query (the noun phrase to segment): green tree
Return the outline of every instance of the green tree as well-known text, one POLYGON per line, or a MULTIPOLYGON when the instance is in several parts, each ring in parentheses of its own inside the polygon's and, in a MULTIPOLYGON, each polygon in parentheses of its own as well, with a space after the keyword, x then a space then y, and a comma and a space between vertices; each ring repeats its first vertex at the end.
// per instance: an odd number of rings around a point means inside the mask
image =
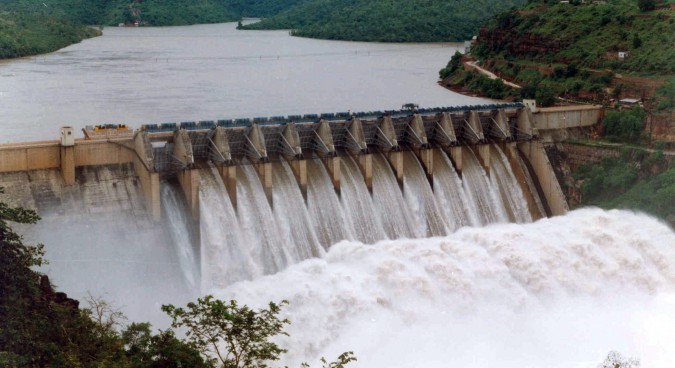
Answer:
MULTIPOLYGON (((289 336, 284 330, 284 326, 290 323, 287 319, 281 319, 279 315, 281 307, 288 302, 275 303, 270 302, 267 309, 252 310, 247 306, 239 306, 236 301, 223 302, 210 295, 203 298, 198 298, 196 303, 188 303, 186 308, 181 308, 170 305, 163 305, 161 309, 172 318, 172 328, 186 328, 186 335, 189 344, 206 356, 215 356, 209 362, 224 368, 267 368, 269 362, 278 360, 287 350, 281 348, 275 343, 269 340, 274 336, 283 335, 289 336)), ((345 352, 339 356, 337 360, 329 363, 322 357, 321 361, 324 368, 343 368, 349 363, 356 360, 352 352, 345 352)), ((301 366, 307 368, 307 363, 301 366)))
POLYGON ((611 139, 627 142, 634 142, 638 140, 643 124, 643 120, 645 116, 644 109, 637 107, 630 110, 614 111, 608 111, 602 123, 605 136, 611 139))
POLYGON ((162 310, 172 318, 172 327, 177 328, 183 327, 187 328, 186 336, 188 340, 197 350, 206 355, 214 355, 223 367, 228 368, 244 367, 251 368, 266 368, 268 361, 278 360, 280 355, 287 351, 268 339, 274 336, 279 335, 288 335, 283 331, 284 325, 291 323, 286 319, 280 319, 278 315, 281 307, 285 302, 278 304, 270 303, 268 309, 253 310, 246 306, 240 307, 236 301, 225 302, 214 298, 210 295, 203 298, 198 298, 197 303, 187 303, 187 309, 166 305, 162 306, 162 310))
POLYGON ((656 6, 656 4, 655 0, 638 0, 638 6, 640 10, 644 12, 654 10, 656 6))
POLYGON ((657 96, 660 100, 658 108, 662 110, 667 109, 675 109, 675 77, 670 77, 662 86, 657 89, 657 96))
POLYGON ((445 79, 452 75, 453 73, 461 67, 462 63, 462 59, 463 55, 457 50, 454 55, 453 55, 448 63, 445 68, 441 69, 439 73, 440 79, 445 79))
POLYGON ((175 337, 174 331, 160 331, 157 335, 152 335, 151 330, 151 325, 148 323, 133 323, 122 332, 121 336, 126 348, 126 356, 131 367, 136 368, 164 368, 175 367, 208 368, 212 366, 202 357, 198 351, 189 344, 175 337))
POLYGON ((538 105, 544 107, 551 106, 555 103, 556 99, 555 92, 550 87, 546 85, 540 84, 537 89, 535 94, 535 98, 538 105))

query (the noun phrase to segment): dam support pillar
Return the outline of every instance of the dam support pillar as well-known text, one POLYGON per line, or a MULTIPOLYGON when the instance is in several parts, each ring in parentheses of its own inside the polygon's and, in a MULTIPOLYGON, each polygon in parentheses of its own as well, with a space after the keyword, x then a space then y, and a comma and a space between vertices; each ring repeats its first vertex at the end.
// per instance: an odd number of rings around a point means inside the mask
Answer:
POLYGON ((265 192, 266 197, 271 208, 273 208, 273 189, 272 168, 272 164, 269 162, 259 162, 261 163, 254 164, 259 176, 262 185, 265 192))
POLYGON ((60 164, 61 172, 65 185, 71 185, 75 184, 75 145, 73 127, 62 127, 61 130, 60 164))
POLYGON ((177 176, 178 180, 183 191, 192 216, 195 220, 199 218, 199 184, 200 178, 198 170, 189 169, 187 170, 178 171, 177 176))
POLYGON ((478 158, 483 168, 488 176, 490 176, 490 145, 488 144, 484 144, 476 146, 477 148, 478 158))
POLYGON ((75 153, 74 146, 69 146, 65 147, 61 146, 60 150, 61 172, 65 185, 71 185, 75 184, 75 153))
POLYGON ((550 209, 550 215, 563 215, 569 211, 569 208, 565 197, 541 142, 537 140, 533 140, 527 142, 519 143, 518 147, 530 164, 550 209))
POLYGON ((340 189, 341 183, 340 185, 341 175, 341 168, 340 157, 336 156, 332 156, 330 157, 326 157, 320 158, 325 167, 330 177, 335 190, 338 195, 340 195, 340 189))
POLYGON ((159 221, 161 218, 161 211, 160 192, 159 173, 155 172, 154 163, 154 156, 151 144, 146 132, 137 132, 134 137, 134 149, 136 153, 133 157, 134 170, 139 179, 144 195, 146 201, 146 205, 154 221, 159 221))
POLYGON ((429 183, 433 186, 433 175, 434 167, 433 169, 434 153, 435 149, 421 149, 417 150, 414 150, 415 155, 416 155, 423 167, 429 183))
POLYGON ((388 161, 393 170, 396 177, 398 183, 401 188, 403 188, 404 169, 403 160, 403 153, 400 151, 389 151, 386 155, 388 161))
POLYGON ((295 176, 305 202, 307 201, 307 161, 303 159, 297 159, 289 161, 289 162, 293 172, 295 176))
POLYGON ((513 173, 519 184, 526 199, 529 211, 534 221, 539 219, 546 215, 546 212, 544 208, 540 209, 534 196, 533 193, 538 193, 538 190, 532 181, 528 180, 523 167, 520 162, 518 152, 517 143, 512 142, 502 144, 503 151, 508 160, 513 173))
POLYGON ((236 177, 237 167, 233 165, 225 166, 227 165, 218 165, 218 171, 221 177, 227 192, 232 204, 233 208, 237 209, 237 193, 236 186, 237 182, 236 177))
POLYGON ((456 146, 452 147, 449 147, 448 150, 447 150, 458 174, 459 175, 461 176, 462 168, 462 147, 460 146, 456 146))
POLYGON ((362 154, 357 157, 358 164, 362 174, 367 187, 370 192, 372 192, 372 183, 373 171, 372 158, 372 154, 362 154))

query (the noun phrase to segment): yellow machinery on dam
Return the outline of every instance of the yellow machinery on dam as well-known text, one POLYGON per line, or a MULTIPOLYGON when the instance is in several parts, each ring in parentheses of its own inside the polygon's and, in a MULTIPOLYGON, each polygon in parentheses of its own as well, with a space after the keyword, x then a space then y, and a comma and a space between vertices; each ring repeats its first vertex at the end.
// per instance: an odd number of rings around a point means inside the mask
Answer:
POLYGON ((23 172, 35 170, 60 170, 63 186, 77 184, 77 168, 124 164, 131 165, 142 190, 148 212, 153 219, 160 219, 160 177, 175 177, 180 184, 192 216, 199 216, 199 166, 214 165, 220 174, 232 203, 237 203, 236 170, 239 165, 254 165, 271 206, 273 184, 271 162, 284 159, 289 162, 301 190, 306 196, 307 182, 307 158, 319 157, 330 175, 335 191, 340 192, 341 170, 341 155, 353 155, 368 187, 372 188, 373 153, 383 153, 401 184, 406 169, 401 151, 413 151, 422 165, 429 180, 433 182, 434 158, 441 150, 446 152, 461 176, 463 153, 471 149, 489 176, 490 145, 499 144, 510 160, 524 159, 528 172, 515 172, 520 181, 529 176, 535 179, 534 189, 545 201, 547 216, 566 213, 568 207, 539 138, 541 131, 592 125, 598 123, 603 109, 597 106, 571 106, 563 108, 542 109, 518 103, 409 110, 327 114, 158 124, 147 124, 134 131, 126 127, 121 134, 107 134, 88 137, 97 139, 74 139, 74 130, 69 127, 62 128, 60 141, 17 143, 0 145, 0 173, 23 172))

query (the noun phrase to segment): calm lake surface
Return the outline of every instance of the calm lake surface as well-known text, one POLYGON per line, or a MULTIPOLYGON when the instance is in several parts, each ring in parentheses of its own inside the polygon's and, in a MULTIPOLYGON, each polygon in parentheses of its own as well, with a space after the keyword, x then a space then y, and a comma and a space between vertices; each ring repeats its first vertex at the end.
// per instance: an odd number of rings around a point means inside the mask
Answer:
POLYGON ((102 36, 74 45, 51 54, 0 63, 0 142, 57 139, 59 126, 72 125, 78 130, 88 124, 126 123, 137 127, 144 123, 154 123, 329 112, 398 109, 403 103, 413 102, 426 107, 485 103, 489 100, 458 95, 437 85, 438 72, 452 56, 459 44, 390 44, 315 40, 288 36, 288 31, 237 31, 235 22, 222 24, 155 28, 105 28, 102 36))

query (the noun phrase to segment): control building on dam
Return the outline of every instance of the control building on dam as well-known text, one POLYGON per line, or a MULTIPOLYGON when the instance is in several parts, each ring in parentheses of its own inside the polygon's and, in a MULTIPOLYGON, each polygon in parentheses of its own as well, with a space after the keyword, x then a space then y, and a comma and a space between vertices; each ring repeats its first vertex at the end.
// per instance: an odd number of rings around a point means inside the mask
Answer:
MULTIPOLYGON (((95 185, 96 180, 114 180, 116 175, 123 177, 125 186, 138 188, 140 200, 150 220, 159 221, 162 216, 160 191, 166 180, 178 182, 190 213, 195 218, 199 217, 200 172, 206 168, 217 170, 229 198, 236 209, 238 172, 244 164, 255 169, 270 205, 274 209, 272 165, 283 160, 290 166, 298 186, 306 201, 308 186, 308 160, 321 160, 338 196, 342 190, 344 160, 348 157, 356 163, 366 186, 373 191, 373 156, 385 157, 403 192, 408 161, 404 157, 413 153, 430 183, 434 183, 436 163, 447 158, 461 178, 468 155, 476 158, 489 178, 496 146, 512 164, 513 174, 524 188, 528 208, 535 214, 537 206, 542 210, 533 218, 565 214, 568 206, 540 140, 540 132, 594 125, 601 119, 603 108, 595 106, 572 106, 561 108, 539 109, 527 102, 487 105, 356 113, 344 113, 175 123, 147 124, 134 131, 122 126, 88 128, 88 138, 75 138, 75 131, 69 127, 61 127, 61 139, 57 141, 31 142, 0 145, 0 184, 18 204, 39 209, 44 204, 57 204, 63 200, 49 201, 58 196, 56 187, 95 185), (50 177, 52 187, 45 189, 44 177, 50 177), (113 168, 104 175, 97 171, 101 167, 113 168)), ((105 201, 105 190, 97 189, 86 200, 95 209, 99 201, 105 201)))

